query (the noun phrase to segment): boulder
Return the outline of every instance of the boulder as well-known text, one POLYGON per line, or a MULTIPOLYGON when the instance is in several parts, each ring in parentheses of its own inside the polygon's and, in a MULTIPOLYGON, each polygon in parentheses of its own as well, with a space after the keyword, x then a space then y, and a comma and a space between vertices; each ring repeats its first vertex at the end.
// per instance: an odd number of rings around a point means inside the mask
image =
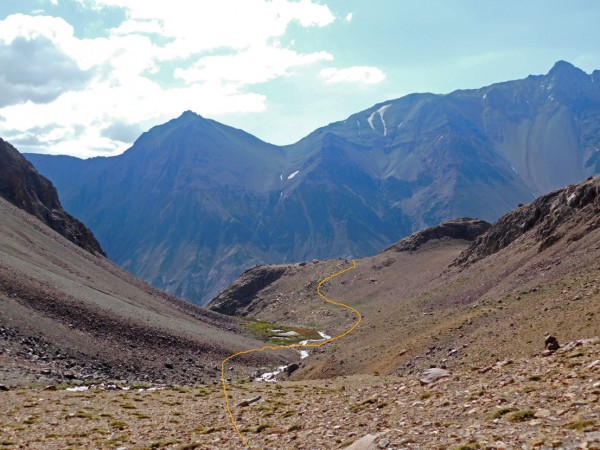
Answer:
POLYGON ((376 448, 374 443, 377 439, 379 435, 368 434, 353 443, 353 444, 346 448, 346 450, 371 450, 376 448))
POLYGON ((560 346, 557 340, 554 336, 550 335, 546 337, 545 342, 545 349, 552 352, 557 350, 561 347, 560 346))
POLYGON ((449 371, 445 369, 439 368, 431 368, 423 371, 423 377, 419 380, 423 385, 430 384, 434 383, 444 378, 450 377, 451 375, 449 371))
POLYGON ((262 398, 260 395, 249 399, 247 399, 240 402, 237 406, 240 407, 245 407, 260 400, 262 398))
POLYGON ((285 373, 289 376, 294 372, 300 368, 300 365, 297 363, 293 363, 289 365, 288 365, 285 370, 285 373))

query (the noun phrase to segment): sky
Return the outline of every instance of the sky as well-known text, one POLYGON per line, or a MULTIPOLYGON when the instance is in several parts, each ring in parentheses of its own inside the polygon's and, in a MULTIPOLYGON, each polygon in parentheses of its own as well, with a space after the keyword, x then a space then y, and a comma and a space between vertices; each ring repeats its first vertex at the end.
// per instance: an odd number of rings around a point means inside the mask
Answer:
POLYGON ((447 93, 457 89, 476 88, 499 82, 548 72, 556 61, 565 59, 588 73, 600 68, 600 1, 592 0, 157 0, 0 0, 0 136, 23 152, 66 154, 81 157, 117 155, 128 149, 140 134, 189 110, 248 132, 268 142, 280 145, 290 144, 319 128, 379 103, 415 92, 447 93))

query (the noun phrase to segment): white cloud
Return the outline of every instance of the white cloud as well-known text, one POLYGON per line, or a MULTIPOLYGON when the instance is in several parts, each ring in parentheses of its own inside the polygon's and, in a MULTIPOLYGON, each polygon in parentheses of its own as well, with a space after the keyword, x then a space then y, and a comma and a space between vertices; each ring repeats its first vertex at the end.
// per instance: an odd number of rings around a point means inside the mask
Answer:
POLYGON ((353 66, 355 67, 341 68, 328 68, 320 70, 320 74, 327 84, 346 83, 353 83, 374 84, 379 83, 385 80, 385 74, 379 69, 375 67, 361 66, 353 66))
POLYGON ((175 71, 175 77, 184 80, 188 83, 201 82, 208 82, 212 80, 219 80, 239 84, 253 84, 265 82, 280 77, 288 75, 291 69, 312 64, 321 61, 333 61, 333 56, 326 52, 319 52, 307 54, 300 54, 294 51, 276 46, 263 46, 252 47, 233 55, 202 57, 191 69, 179 69, 175 71))
POLYGON ((351 22, 353 18, 353 13, 348 13, 345 18, 345 19, 347 22, 351 22))
POLYGON ((150 26, 154 31, 166 37, 173 38, 173 42, 166 46, 166 57, 186 57, 197 52, 223 47, 240 49, 263 44, 272 38, 283 36, 291 22, 298 22, 304 27, 321 27, 331 24, 335 19, 328 7, 309 0, 294 1, 286 0, 218 0, 197 0, 193 2, 185 0, 92 0, 96 7, 113 6, 124 8, 127 12, 128 19, 114 32, 121 33, 150 26))
POLYGON ((82 70, 74 59, 55 43, 62 38, 72 33, 72 29, 63 21, 59 19, 44 20, 44 18, 27 16, 19 17, 12 16, 0 23, 0 107, 30 101, 34 103, 47 103, 55 100, 62 94, 71 90, 83 89, 92 77, 91 71, 82 70))
POLYGON ((42 151, 80 156, 123 152, 134 136, 125 129, 129 124, 134 130, 144 129, 177 116, 187 109, 212 117, 224 114, 258 112, 265 110, 268 101, 264 94, 253 92, 252 86, 290 75, 304 67, 334 59, 326 51, 300 52, 281 46, 280 40, 292 22, 304 27, 324 27, 336 20, 329 8, 312 0, 195 0, 78 0, 84 8, 99 9, 110 6, 125 9, 127 19, 104 37, 82 38, 76 36, 73 26, 60 17, 13 14, 0 22, 0 106, 0 115, 7 120, 0 122, 0 134, 9 132, 23 146, 22 151, 42 151), (14 42, 24 41, 37 49, 27 61, 9 60, 15 62, 15 75, 32 78, 35 89, 18 89, 6 83, 9 51, 14 42), (38 77, 41 67, 48 78, 38 77))

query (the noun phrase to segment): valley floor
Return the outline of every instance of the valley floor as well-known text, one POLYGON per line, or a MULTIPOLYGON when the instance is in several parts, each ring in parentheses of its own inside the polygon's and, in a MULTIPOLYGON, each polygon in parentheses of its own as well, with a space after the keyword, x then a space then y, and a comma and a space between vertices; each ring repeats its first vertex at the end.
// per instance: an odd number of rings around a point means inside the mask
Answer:
MULTIPOLYGON (((234 414, 242 431, 252 448, 271 449, 321 449, 352 448, 352 443, 369 434, 377 436, 371 448, 404 449, 600 449, 600 340, 596 338, 569 343, 550 356, 499 362, 487 367, 465 367, 432 385, 423 385, 418 375, 381 377, 376 375, 340 377, 331 380, 269 383, 245 382, 229 386, 234 414), (261 395, 261 400, 246 407, 237 406, 241 401, 261 395)), ((118 390, 94 389, 86 391, 15 389, 0 392, 3 411, 0 417, 0 448, 60 449, 73 448, 116 448, 239 449, 244 448, 225 411, 222 389, 217 384, 192 387, 118 390)))

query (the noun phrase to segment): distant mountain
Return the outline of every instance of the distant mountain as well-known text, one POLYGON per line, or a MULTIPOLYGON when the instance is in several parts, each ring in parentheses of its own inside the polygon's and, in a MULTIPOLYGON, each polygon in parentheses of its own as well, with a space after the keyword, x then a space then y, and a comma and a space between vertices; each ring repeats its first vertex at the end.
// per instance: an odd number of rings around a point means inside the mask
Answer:
POLYGON ((248 267, 265 262, 280 263, 318 258, 362 256, 373 254, 417 230, 452 218, 469 216, 493 221, 512 208, 548 191, 600 172, 600 70, 590 75, 561 60, 547 74, 477 89, 458 91, 445 95, 413 94, 383 103, 317 130, 295 144, 282 147, 272 146, 246 133, 189 112, 142 135, 128 151, 118 157, 83 159, 31 154, 26 156, 57 186, 64 204, 92 228, 113 260, 154 285, 203 305, 248 267))
POLYGON ((67 213, 62 207, 55 188, 50 181, 39 174, 29 161, 28 161, 11 145, 0 138, 0 196, 14 205, 36 217, 69 240, 87 251, 105 256, 100 245, 90 230, 82 223, 67 213))

